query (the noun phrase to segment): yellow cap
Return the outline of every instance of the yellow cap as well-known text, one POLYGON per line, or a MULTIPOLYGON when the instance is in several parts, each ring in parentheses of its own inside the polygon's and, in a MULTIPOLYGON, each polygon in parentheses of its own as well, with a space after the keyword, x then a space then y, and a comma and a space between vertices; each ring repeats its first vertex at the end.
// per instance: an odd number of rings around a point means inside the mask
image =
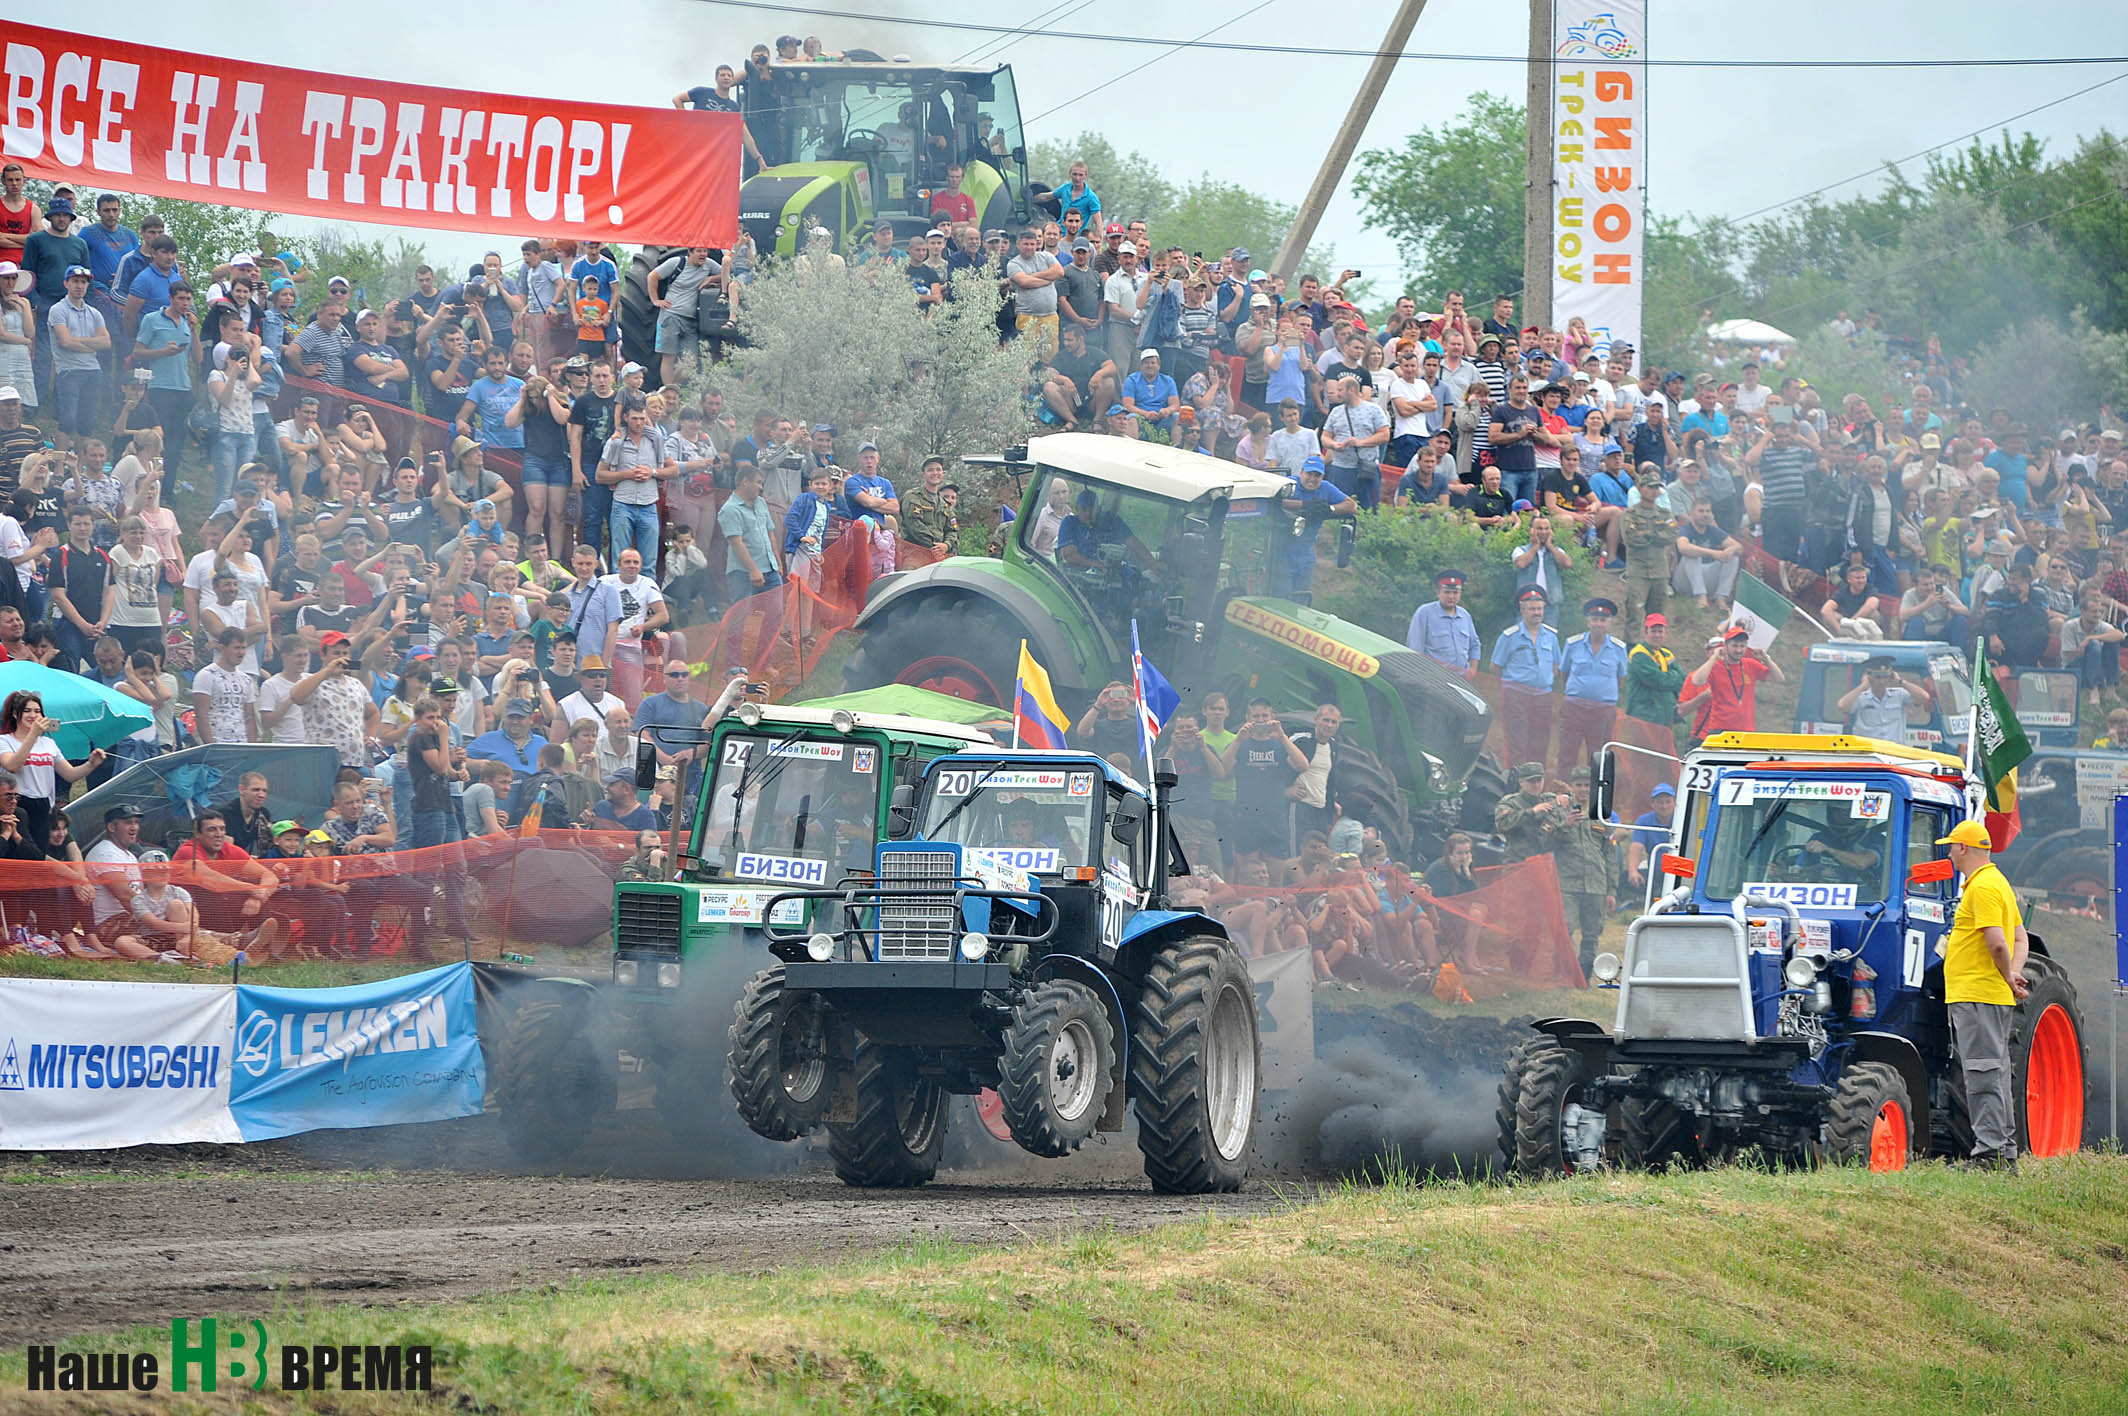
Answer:
POLYGON ((1969 819, 1959 823, 1944 837, 1937 840, 1936 845, 1960 845, 1992 852, 1993 846, 1991 838, 1985 825, 1979 819, 1969 819))

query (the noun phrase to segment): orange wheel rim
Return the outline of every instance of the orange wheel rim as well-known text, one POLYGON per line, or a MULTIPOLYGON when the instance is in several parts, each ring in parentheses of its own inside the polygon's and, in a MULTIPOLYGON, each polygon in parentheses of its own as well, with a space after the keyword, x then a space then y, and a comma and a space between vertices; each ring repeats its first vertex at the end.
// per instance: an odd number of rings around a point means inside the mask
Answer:
POLYGON ((1909 1129, 1905 1109, 1898 1101, 1887 1100, 1880 1108, 1873 1121, 1870 1142, 1869 1167, 1872 1172, 1902 1171, 1907 1166, 1909 1146, 1909 1129))
POLYGON ((2084 1067, 2076 1025, 2065 1008, 2057 1003, 2048 1005, 2035 1023, 2027 1063, 2026 1091, 2027 1153, 2034 1156, 2051 1156, 2072 1152, 2080 1147, 2084 1123, 2084 1067))

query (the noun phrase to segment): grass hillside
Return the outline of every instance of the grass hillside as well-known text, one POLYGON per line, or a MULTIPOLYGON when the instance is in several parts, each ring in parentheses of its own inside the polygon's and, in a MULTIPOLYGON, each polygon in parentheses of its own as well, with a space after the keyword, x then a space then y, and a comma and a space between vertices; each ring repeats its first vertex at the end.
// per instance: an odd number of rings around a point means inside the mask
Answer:
MULTIPOLYGON (((983 1251, 918 1242, 878 1259, 824 1270, 593 1282, 420 1309, 331 1309, 269 1318, 276 1342, 432 1341, 443 1391, 425 1402, 478 1413, 861 1410, 871 1412, 1801 1412, 2119 1411, 2128 1383, 2128 1160, 2089 1154, 2026 1166, 2022 1177, 1971 1176, 1932 1166, 1889 1178, 1850 1171, 1598 1177, 1536 1186, 1408 1186, 1346 1191, 1253 1218, 1206 1219, 1128 1238, 1073 1228, 1070 1197, 1059 1196, 1056 1234, 983 1251)), ((331 1394, 314 1410, 383 1410, 388 1399, 331 1394)), ((20 1354, 0 1360, 0 1390, 21 1390, 20 1354)))

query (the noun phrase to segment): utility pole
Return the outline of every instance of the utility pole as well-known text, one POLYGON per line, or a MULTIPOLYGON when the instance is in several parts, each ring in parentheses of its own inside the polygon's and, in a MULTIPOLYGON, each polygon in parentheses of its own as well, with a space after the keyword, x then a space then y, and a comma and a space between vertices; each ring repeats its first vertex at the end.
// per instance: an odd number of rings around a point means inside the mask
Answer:
POLYGON ((1401 0, 1380 48, 1367 71, 1333 143, 1268 271, 1271 275, 1290 281, 1350 160, 1425 5, 1425 0, 1401 0))
POLYGON ((1552 325, 1552 271, 1554 199, 1553 184, 1553 58, 1554 0, 1530 0, 1526 103, 1526 177, 1523 324, 1552 325))

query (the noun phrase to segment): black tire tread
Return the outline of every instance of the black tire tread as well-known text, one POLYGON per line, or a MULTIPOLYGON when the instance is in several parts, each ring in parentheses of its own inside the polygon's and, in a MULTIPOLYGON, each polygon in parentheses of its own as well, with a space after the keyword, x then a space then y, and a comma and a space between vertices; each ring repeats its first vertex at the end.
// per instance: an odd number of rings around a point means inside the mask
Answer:
POLYGON ((1620 1102, 1621 1162, 1629 1169, 1655 1170, 1667 1167, 1698 1168, 1706 1161, 1692 1116, 1665 1099, 1630 1097, 1620 1102))
MULTIPOLYGON (((910 663, 938 652, 943 645, 984 671, 1006 696, 1011 691, 1018 644, 1025 631, 1002 606, 966 589, 927 591, 891 606, 867 627, 844 667, 844 689, 852 691, 893 684, 910 663)), ((1009 700, 991 706, 1010 707, 1009 700)))
POLYGON ((1587 1065, 1579 1055, 1548 1035, 1527 1047, 1516 1104, 1515 1165, 1517 1172, 1528 1178, 1548 1178, 1573 1173, 1574 1165, 1564 1151, 1559 1122, 1569 1091, 1588 1078, 1587 1065))
POLYGON ((547 1165, 568 1159, 579 1150, 601 1112, 612 1110, 618 1067, 602 1068, 598 1052, 585 1032, 590 1009, 572 996, 526 1001, 512 1024, 504 1055, 500 1110, 505 1139, 515 1154, 529 1162, 547 1165))
POLYGON ((1030 990, 1003 1036, 998 1092, 1007 1124, 1023 1150, 1053 1159, 1073 1153, 1093 1134, 1102 1110, 1097 1101, 1079 1121, 1067 1123, 1050 1106, 1049 1061, 1056 1036, 1075 1015, 1087 1023, 1094 1037, 1102 1078, 1112 1078, 1115 1064, 1114 1035, 1105 1008, 1085 985, 1069 980, 1052 980, 1030 990))
POLYGON ((1908 1118, 1911 1162, 1914 1134, 1912 1130, 1913 1102, 1903 1078, 1892 1064, 1880 1062, 1858 1062, 1844 1068, 1826 1113, 1824 1156, 1829 1163, 1868 1163, 1871 1151, 1871 1137, 1875 1119, 1887 1100, 1897 1100, 1908 1118))
MULTIPOLYGON (((1224 968, 1239 972, 1255 1034, 1253 990, 1245 967, 1227 940, 1198 934, 1164 946, 1151 954, 1133 1011, 1133 1042, 1130 1087, 1138 1119, 1138 1139, 1146 1174, 1157 1192, 1182 1195, 1239 1190, 1247 1172, 1256 1121, 1252 1110, 1250 1144, 1232 1164, 1219 1155, 1211 1135, 1203 1062, 1204 1033, 1224 968)), ((1252 1036, 1260 1098, 1261 1035, 1252 1036)))
POLYGON ((912 1188, 932 1180, 940 1162, 947 1123, 944 1094, 935 1082, 910 1078, 905 1084, 923 1093, 922 1106, 937 1111, 936 1119, 921 1150, 910 1149, 897 1114, 904 1061, 894 1051, 862 1039, 856 1046, 853 1068, 857 1099, 856 1117, 848 1124, 830 1123, 827 1128, 829 1149, 836 1173, 849 1186, 864 1188, 912 1188))
POLYGON ((778 964, 751 977, 734 1003, 734 1017, 728 1032, 729 1046, 727 1065, 729 1089, 742 1119, 754 1133, 772 1141, 794 1141, 816 1131, 833 1080, 830 1073, 819 1103, 808 1116, 794 1110, 782 1087, 781 1049, 784 967, 778 964))
POLYGON ((1498 1085, 1495 1118, 1501 1158, 1499 1174, 1514 1172, 1516 1161, 1516 1132, 1518 1104, 1523 1070, 1526 1066, 1529 1052, 1539 1044, 1549 1040, 1544 1034, 1533 1034, 1516 1044, 1510 1052, 1503 1066, 1502 1080, 1498 1085))

